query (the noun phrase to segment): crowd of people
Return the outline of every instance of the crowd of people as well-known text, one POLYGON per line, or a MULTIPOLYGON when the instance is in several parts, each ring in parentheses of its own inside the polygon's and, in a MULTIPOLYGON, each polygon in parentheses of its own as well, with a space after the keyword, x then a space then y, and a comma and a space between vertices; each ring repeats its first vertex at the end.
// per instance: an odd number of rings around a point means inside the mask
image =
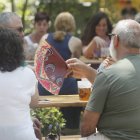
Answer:
POLYGON ((78 94, 78 90, 77 79, 86 78, 93 84, 93 89, 87 104, 85 108, 81 123, 80 122, 81 112, 84 108, 77 107, 59 108, 66 120, 66 128, 75 129, 80 129, 82 140, 127 140, 131 139, 135 140, 140 139, 140 118, 140 101, 139 103, 140 95, 140 83, 139 85, 140 78, 139 74, 140 58, 140 13, 137 14, 134 19, 124 19, 117 22, 114 28, 113 28, 110 20, 106 13, 99 11, 93 15, 87 24, 81 38, 81 39, 73 35, 76 29, 76 22, 74 16, 69 12, 62 12, 57 15, 54 22, 54 32, 48 32, 50 17, 45 12, 39 12, 35 14, 34 23, 34 31, 30 34, 24 37, 23 27, 21 19, 16 13, 10 12, 4 12, 0 14, 0 75, 1 79, 0 106, 1 111, 0 120, 0 137, 4 140, 9 140, 9 136, 13 140, 41 140, 41 125, 39 120, 30 116, 30 108, 36 107, 38 102, 38 96, 44 95, 48 96, 53 95, 45 89, 42 86, 37 80, 34 73, 34 68, 31 69, 25 62, 25 60, 33 60, 36 49, 41 46, 41 42, 45 40, 56 49, 65 61, 68 67, 72 72, 69 76, 65 78, 63 85, 60 90, 59 94, 62 95, 65 93, 78 94), (78 59, 82 54, 87 58, 105 58, 97 70, 81 61, 78 59), (5 102, 6 99, 9 103, 5 102))

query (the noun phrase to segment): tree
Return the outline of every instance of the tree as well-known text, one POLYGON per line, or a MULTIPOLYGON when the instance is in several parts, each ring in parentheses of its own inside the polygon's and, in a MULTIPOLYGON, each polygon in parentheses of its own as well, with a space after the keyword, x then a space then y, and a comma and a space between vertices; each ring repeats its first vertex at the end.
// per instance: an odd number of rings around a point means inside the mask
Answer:
MULTIPOLYGON (((55 18, 58 13, 63 11, 67 11, 71 12, 74 16, 76 20, 77 25, 77 29, 75 33, 77 36, 81 36, 80 35, 92 14, 99 10, 99 7, 98 0, 89 0, 91 1, 91 5, 87 7, 82 3, 77 0, 21 0, 6 0, 4 1, 8 1, 4 3, 5 9, 6 9, 8 4, 12 5, 11 6, 9 9, 10 12, 10 10, 17 13, 19 15, 20 15, 24 26, 26 30, 25 31, 26 34, 31 32, 33 28, 33 24, 32 22, 34 15, 37 11, 44 11, 48 13, 48 15, 50 15, 52 23, 53 23, 55 18)), ((52 31, 54 30, 53 26, 51 26, 50 31, 52 31)), ((86 1, 88 0, 84 0, 86 1)), ((1 1, 3 0, 0 0, 1 1)))

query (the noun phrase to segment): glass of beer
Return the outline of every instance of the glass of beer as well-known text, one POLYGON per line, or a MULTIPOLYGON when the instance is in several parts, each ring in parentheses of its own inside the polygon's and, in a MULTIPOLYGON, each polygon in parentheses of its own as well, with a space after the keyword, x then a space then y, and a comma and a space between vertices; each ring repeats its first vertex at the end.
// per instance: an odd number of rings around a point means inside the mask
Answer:
POLYGON ((83 101, 88 101, 91 91, 91 83, 88 81, 78 81, 78 89, 79 95, 79 99, 83 101))

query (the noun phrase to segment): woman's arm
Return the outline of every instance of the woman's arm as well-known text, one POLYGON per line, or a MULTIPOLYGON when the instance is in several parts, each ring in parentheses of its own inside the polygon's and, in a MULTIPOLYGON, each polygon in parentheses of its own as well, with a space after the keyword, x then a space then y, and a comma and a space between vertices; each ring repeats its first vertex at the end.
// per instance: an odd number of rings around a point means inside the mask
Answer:
POLYGON ((90 58, 99 57, 97 56, 100 55, 95 53, 101 52, 101 47, 105 47, 106 45, 106 44, 105 40, 98 36, 95 36, 87 46, 84 46, 83 50, 83 54, 86 58, 90 58))
POLYGON ((37 84, 36 85, 35 94, 31 97, 31 101, 30 106, 32 108, 34 108, 38 106, 39 95, 38 91, 37 84))
POLYGON ((95 41, 94 40, 93 38, 90 43, 86 46, 83 47, 83 54, 85 57, 90 59, 94 57, 93 54, 94 50, 97 46, 95 41))

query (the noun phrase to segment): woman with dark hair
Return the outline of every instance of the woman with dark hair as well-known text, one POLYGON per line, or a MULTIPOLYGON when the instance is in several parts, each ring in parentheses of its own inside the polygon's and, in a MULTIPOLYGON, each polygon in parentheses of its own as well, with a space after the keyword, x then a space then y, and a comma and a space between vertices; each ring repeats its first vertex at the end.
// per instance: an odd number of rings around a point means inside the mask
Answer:
POLYGON ((23 49, 23 42, 20 36, 12 30, 8 29, 0 28, 0 112, 1 110, 0 117, 0 139, 3 140, 38 140, 35 135, 33 127, 33 123, 30 116, 30 109, 29 105, 33 106, 37 105, 38 98, 37 93, 36 91, 35 93, 36 78, 33 71, 29 68, 25 67, 23 64, 24 60, 23 49))
POLYGON ((25 41, 27 45, 25 48, 25 55, 27 60, 32 60, 34 59, 34 55, 40 41, 40 40, 44 34, 46 34, 49 27, 49 23, 50 19, 47 13, 45 12, 38 12, 35 14, 34 21, 34 31, 30 34, 24 37, 25 41))
POLYGON ((107 54, 108 56, 108 49, 105 48, 108 48, 110 43, 110 39, 108 35, 112 30, 112 26, 110 21, 107 15, 103 12, 99 12, 94 15, 93 16, 88 22, 83 34, 82 38, 82 42, 84 47, 83 48, 83 55, 88 58, 93 58, 106 57, 107 54))

